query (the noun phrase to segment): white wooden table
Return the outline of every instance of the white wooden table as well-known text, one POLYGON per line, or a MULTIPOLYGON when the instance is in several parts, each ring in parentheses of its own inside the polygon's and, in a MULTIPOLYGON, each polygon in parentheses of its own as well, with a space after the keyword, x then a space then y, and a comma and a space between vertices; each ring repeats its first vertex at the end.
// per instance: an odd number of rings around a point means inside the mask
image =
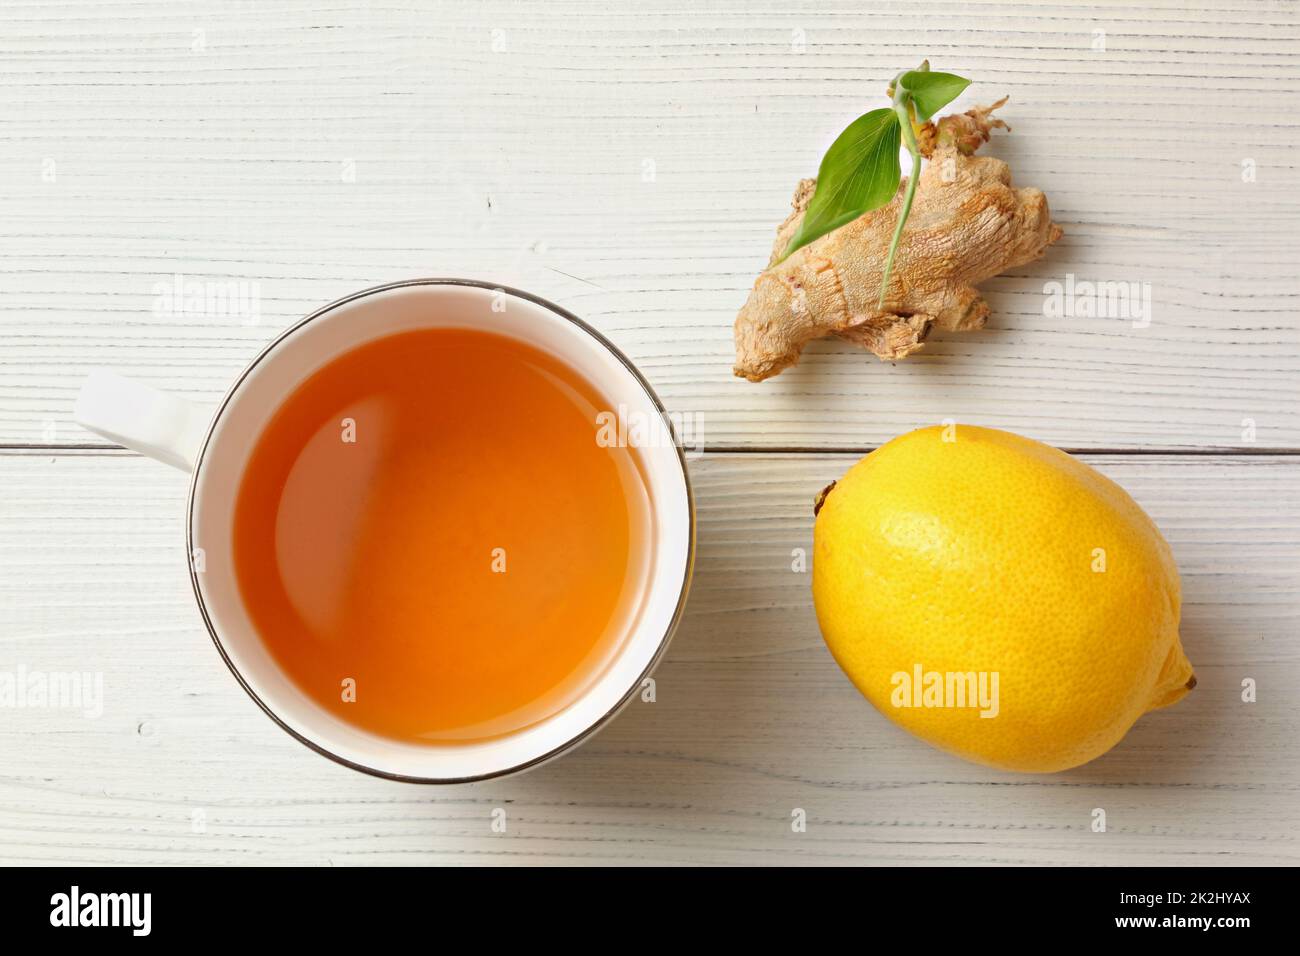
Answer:
POLYGON ((0 32, 0 667, 103 673, 105 705, 98 720, 66 709, 0 709, 0 861, 44 863, 1267 863, 1300 863, 1300 321, 1300 126, 1300 13, 1295 2, 847 3, 432 3, 74 2, 3 0, 0 32), (213 401, 260 346, 302 313, 359 287, 419 275, 466 275, 515 284, 565 305, 599 327, 638 363, 672 409, 701 417, 707 451, 692 467, 700 516, 698 568, 687 618, 658 674, 657 702, 634 705, 580 751, 519 779, 455 788, 422 788, 368 778, 313 755, 266 720, 224 669, 193 606, 183 560, 183 475, 105 444, 70 423, 71 402, 87 369, 106 365, 201 401, 213 401), (812 495, 868 449, 908 429, 948 418, 1011 429, 1071 450, 1124 485, 1165 530, 1185 577, 1184 641, 1201 683, 1178 707, 1143 718, 1120 746, 1092 765, 1054 777, 1001 774, 948 758, 893 728, 856 693, 824 649, 791 550, 810 544, 812 495), (1015 129, 988 148, 1012 162, 1017 181, 1042 187, 1067 235, 1045 261, 987 283, 993 314, 988 331, 939 340, 894 368, 839 343, 816 344, 797 368, 758 386, 731 377, 731 325, 800 179, 847 121, 877 104, 890 75, 925 58, 976 80, 977 99, 1012 94, 1004 115, 1015 129), (1153 322, 1043 316, 1044 283, 1077 278, 1151 283, 1153 322), (155 299, 175 278, 247 284, 257 297, 250 315, 168 312, 155 299), (1241 702, 1243 679, 1257 681, 1258 702, 1241 702), (507 809, 507 832, 492 832, 493 809, 507 809), (1091 832, 1096 807, 1107 810, 1107 833, 1091 832))

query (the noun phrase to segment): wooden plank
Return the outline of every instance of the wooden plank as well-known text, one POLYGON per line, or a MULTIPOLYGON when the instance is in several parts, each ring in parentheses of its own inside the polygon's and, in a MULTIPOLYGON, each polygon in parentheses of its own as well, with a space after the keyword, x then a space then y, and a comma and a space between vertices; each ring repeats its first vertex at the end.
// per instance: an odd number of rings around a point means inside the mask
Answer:
POLYGON ((1184 642, 1201 680, 1196 692, 1172 709, 1144 717, 1118 748, 1089 766, 1061 775, 1012 775, 979 768, 940 754, 891 726, 858 695, 823 648, 810 607, 807 576, 791 571, 791 549, 810 546, 811 496, 852 462, 847 456, 709 455, 692 464, 700 515, 698 567, 687 618, 658 674, 656 703, 636 703, 587 746, 555 763, 513 780, 445 789, 398 785, 339 768, 283 735, 240 691, 210 646, 189 594, 182 545, 183 475, 128 454, 0 454, 0 670, 92 671, 104 675, 104 711, 98 720, 65 710, 0 710, 0 861, 45 863, 567 863, 1288 863, 1300 863, 1300 727, 1290 693, 1300 678, 1296 633, 1300 601, 1300 460, 1280 457, 1092 456, 1087 459, 1129 489, 1159 523, 1175 550, 1185 581, 1184 642), (1240 681, 1258 680, 1259 703, 1240 703, 1240 681), (1089 831, 1094 807, 1107 809, 1108 833, 1089 831), (507 833, 494 835, 489 824, 495 807, 507 812, 507 833), (807 833, 791 832, 793 810, 807 811, 807 833))
POLYGON ((1178 0, 1138 4, 917 2, 886 10, 833 2, 802 13, 778 2, 747 3, 745 15, 677 0, 656 5, 436 6, 404 0, 377 9, 242 3, 200 11, 158 1, 49 3, 13 1, 0 16, 0 444, 60 446, 94 440, 69 422, 76 386, 89 368, 106 364, 203 401, 213 401, 263 343, 301 314, 350 291, 384 281, 439 273, 513 282, 564 304, 602 328, 643 368, 674 410, 696 412, 712 447, 860 448, 945 417, 1004 427, 1073 448, 1300 448, 1300 333, 1296 325, 1300 175, 1297 171, 1300 15, 1294 5, 1228 0, 1194 10, 1178 0), (874 103, 893 72, 924 57, 976 79, 979 98, 1013 94, 1006 115, 1016 130, 990 147, 1013 163, 1018 181, 1044 187, 1067 236, 1045 261, 988 283, 994 315, 988 332, 936 341, 926 353, 892 368, 837 343, 816 344, 800 367, 758 387, 731 378, 731 327, 799 177, 813 173, 824 145, 854 116, 874 103), (1153 319, 1145 329, 1118 318, 1055 319, 1044 316, 1044 285, 1065 278, 1151 283, 1153 319), (154 287, 179 275, 205 283, 247 283, 256 296, 250 315, 160 309, 154 287))

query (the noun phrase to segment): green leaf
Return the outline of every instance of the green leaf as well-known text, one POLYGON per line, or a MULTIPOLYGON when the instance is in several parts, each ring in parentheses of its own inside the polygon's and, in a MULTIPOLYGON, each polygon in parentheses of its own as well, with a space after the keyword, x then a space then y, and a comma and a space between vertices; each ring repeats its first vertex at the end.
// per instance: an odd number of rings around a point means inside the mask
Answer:
POLYGON ((970 80, 949 73, 915 70, 905 73, 899 80, 899 86, 908 92, 916 109, 918 122, 925 123, 941 109, 952 101, 970 84, 970 80))
POLYGON ((881 108, 861 116, 846 128, 829 148, 821 163, 815 192, 807 208, 799 229, 786 249, 784 258, 803 246, 870 211, 887 204, 897 191, 901 176, 899 153, 900 143, 900 126, 897 114, 892 108, 881 108))

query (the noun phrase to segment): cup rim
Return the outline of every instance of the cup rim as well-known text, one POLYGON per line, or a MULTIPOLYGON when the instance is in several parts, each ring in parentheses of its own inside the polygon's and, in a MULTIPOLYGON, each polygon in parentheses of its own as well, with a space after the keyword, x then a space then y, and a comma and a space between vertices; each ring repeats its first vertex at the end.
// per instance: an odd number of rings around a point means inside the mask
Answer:
POLYGON ((472 279, 435 277, 400 280, 363 289, 335 300, 294 322, 263 347, 233 381, 212 415, 195 461, 187 499, 186 518, 186 554, 192 588, 208 633, 225 664, 247 694, 272 721, 292 737, 315 752, 339 764, 368 775, 404 783, 436 785, 452 785, 504 778, 539 766, 580 745, 601 730, 627 705, 639 686, 657 668, 683 616, 693 574, 696 545, 696 514, 690 476, 682 444, 657 393, 631 360, 605 336, 575 314, 539 296, 505 285, 472 279), (656 649, 642 672, 613 706, 583 730, 546 753, 510 767, 481 774, 459 777, 430 777, 402 774, 366 765, 344 757, 293 729, 257 694, 232 661, 223 644, 206 606, 193 560, 194 504, 206 452, 227 406, 252 371, 288 337, 312 321, 336 309, 366 297, 393 290, 418 286, 459 286, 505 293, 529 302, 572 324, 595 340, 626 368, 643 390, 671 432, 685 488, 688 519, 687 552, 676 607, 656 649))

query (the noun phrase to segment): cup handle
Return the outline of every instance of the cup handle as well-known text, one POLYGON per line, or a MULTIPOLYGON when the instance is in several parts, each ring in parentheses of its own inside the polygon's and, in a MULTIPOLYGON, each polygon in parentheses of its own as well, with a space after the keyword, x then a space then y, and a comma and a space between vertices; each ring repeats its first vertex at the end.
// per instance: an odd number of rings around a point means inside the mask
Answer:
POLYGON ((189 401, 107 370, 99 369, 91 372, 79 392, 74 411, 74 420, 84 428, 137 452, 188 472, 193 471, 208 429, 209 415, 189 401))

